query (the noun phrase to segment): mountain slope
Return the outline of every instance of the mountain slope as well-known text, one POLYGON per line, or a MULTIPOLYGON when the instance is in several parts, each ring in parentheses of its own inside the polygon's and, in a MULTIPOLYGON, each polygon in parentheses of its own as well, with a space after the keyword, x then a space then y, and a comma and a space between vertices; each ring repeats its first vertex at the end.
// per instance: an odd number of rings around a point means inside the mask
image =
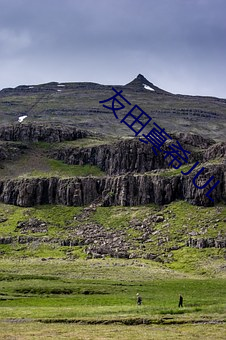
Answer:
MULTIPOLYGON (((120 119, 116 120, 111 110, 106 109, 99 101, 105 100, 113 96, 112 86, 93 83, 61 83, 54 82, 46 84, 25 86, 19 86, 14 89, 3 89, 0 93, 0 124, 16 123, 21 116, 27 116, 24 122, 35 122, 49 124, 53 123, 74 126, 78 128, 109 135, 120 136, 134 136, 134 133, 124 124, 120 124, 120 119)), ((129 110, 135 105, 137 105, 150 115, 154 121, 169 132, 192 132, 219 140, 225 140, 226 132, 226 100, 212 97, 177 95, 172 94, 158 87, 141 75, 138 75, 133 81, 125 85, 112 85, 119 90, 123 90, 123 94, 127 100, 131 103, 131 106, 127 105, 124 110, 118 112, 121 120, 129 110)), ((112 105, 109 101, 106 105, 112 105)))

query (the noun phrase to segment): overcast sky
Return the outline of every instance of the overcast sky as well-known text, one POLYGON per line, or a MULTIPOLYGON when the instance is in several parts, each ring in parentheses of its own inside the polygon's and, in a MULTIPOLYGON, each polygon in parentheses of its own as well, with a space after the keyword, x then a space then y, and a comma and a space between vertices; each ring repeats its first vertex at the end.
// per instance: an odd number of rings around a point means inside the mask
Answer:
POLYGON ((35 84, 53 81, 90 81, 105 84, 127 84, 140 73, 156 85, 168 91, 175 93, 209 95, 226 98, 226 0, 220 0, 0 0, 0 88, 13 87, 23 84, 35 84))

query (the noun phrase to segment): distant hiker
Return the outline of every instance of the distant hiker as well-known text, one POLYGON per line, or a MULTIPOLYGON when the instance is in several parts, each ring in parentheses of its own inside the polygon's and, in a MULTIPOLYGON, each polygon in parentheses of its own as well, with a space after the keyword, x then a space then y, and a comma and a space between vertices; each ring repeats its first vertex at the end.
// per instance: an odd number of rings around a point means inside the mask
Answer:
POLYGON ((179 302, 178 307, 183 307, 183 298, 181 294, 179 296, 179 302))
POLYGON ((137 305, 141 305, 142 303, 142 298, 139 293, 135 294, 137 295, 137 305))

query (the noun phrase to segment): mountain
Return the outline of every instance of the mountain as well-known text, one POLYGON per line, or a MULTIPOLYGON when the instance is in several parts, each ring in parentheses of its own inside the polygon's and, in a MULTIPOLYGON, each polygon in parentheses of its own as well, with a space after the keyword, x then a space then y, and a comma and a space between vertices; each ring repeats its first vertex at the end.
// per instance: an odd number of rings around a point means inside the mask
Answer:
POLYGON ((126 88, 138 91, 142 91, 147 90, 154 92, 158 94, 172 94, 158 87, 146 79, 143 75, 139 74, 134 80, 125 85, 126 88))
MULTIPOLYGON (((115 89, 120 90, 126 101, 124 110, 116 111, 119 119, 115 118, 113 112, 105 107, 99 102, 110 98, 114 93, 112 86, 93 83, 61 83, 53 82, 46 84, 26 86, 19 86, 14 89, 5 89, 0 92, 0 113, 1 117, 0 134, 0 238, 2 256, 23 256, 32 249, 34 255, 39 254, 46 245, 51 248, 43 256, 54 256, 55 250, 78 252, 76 256, 101 257, 108 255, 113 257, 134 258, 140 257, 164 263, 177 264, 178 256, 190 265, 191 248, 211 248, 204 255, 207 262, 215 261, 217 255, 220 261, 225 257, 226 237, 225 233, 226 201, 226 144, 225 140, 226 124, 226 100, 210 97, 176 95, 161 89, 139 74, 133 81, 125 85, 114 85, 115 89), (172 160, 165 157, 163 152, 155 152, 150 144, 142 143, 130 128, 119 121, 137 104, 135 115, 140 114, 139 107, 152 118, 145 130, 150 130, 154 121, 173 137, 172 143, 180 142, 181 147, 189 153, 188 160, 177 169, 168 163, 172 160), (198 167, 187 175, 195 163, 198 167)), ((162 147, 162 151, 168 151, 169 139, 162 147)), ((218 261, 217 270, 221 270, 221 262, 218 261)), ((109 106, 112 102, 104 103, 109 106)))
MULTIPOLYGON (((54 124, 59 125, 73 126, 83 130, 114 136, 129 136, 134 137, 134 133, 124 124, 120 124, 120 121, 115 118, 111 110, 106 109, 100 102, 109 98, 114 94, 112 86, 86 82, 63 83, 51 82, 51 83, 36 85, 20 86, 13 88, 4 89, 0 91, 0 125, 10 124, 18 122, 19 117, 27 116, 22 123, 54 124)), ((154 121, 169 132, 186 133, 192 132, 199 135, 213 138, 218 141, 225 140, 226 132, 226 99, 222 99, 211 97, 180 95, 172 94, 158 87, 143 76, 139 74, 135 79, 125 85, 112 85, 118 90, 122 90, 124 96, 131 104, 131 106, 126 106, 124 111, 118 111, 120 120, 124 117, 127 112, 136 104, 149 115, 152 117, 152 121, 154 121)))

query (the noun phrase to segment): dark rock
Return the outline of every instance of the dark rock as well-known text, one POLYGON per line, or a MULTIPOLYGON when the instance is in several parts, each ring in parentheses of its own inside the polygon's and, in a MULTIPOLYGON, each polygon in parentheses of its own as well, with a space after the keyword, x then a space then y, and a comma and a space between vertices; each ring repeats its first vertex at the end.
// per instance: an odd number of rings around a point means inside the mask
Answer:
POLYGON ((217 237, 218 238, 204 238, 196 239, 190 238, 187 242, 187 246, 191 247, 200 248, 208 248, 212 247, 219 248, 226 248, 226 239, 217 237))
MULTIPOLYGON (((0 145, 0 161, 5 160, 13 160, 17 159, 19 155, 23 154, 25 149, 27 149, 27 146, 23 144, 10 143, 6 142, 1 142, 0 145)), ((3 168, 2 164, 0 167, 1 168, 3 168)))
POLYGON ((13 242, 13 238, 11 237, 0 237, 0 244, 11 244, 13 242))
MULTIPOLYGON (((63 161, 68 164, 72 164, 76 165, 87 164, 95 165, 108 174, 111 175, 125 174, 129 172, 144 173, 144 172, 153 171, 157 169, 168 169, 168 159, 164 159, 164 154, 159 152, 157 156, 153 151, 151 145, 140 142, 139 139, 133 138, 135 139, 122 141, 108 145, 104 145, 82 148, 65 147, 56 150, 51 153, 51 157, 63 161)), ((202 158, 201 153, 196 154, 193 151, 189 157, 189 162, 192 162, 202 158)), ((186 150, 189 147, 185 145, 186 150)), ((164 145, 162 149, 167 148, 164 145)), ((111 194, 114 194, 113 190, 111 194)))
POLYGON ((203 161, 207 161, 214 158, 218 158, 222 157, 222 161, 224 156, 225 158, 226 154, 226 144, 221 142, 213 145, 206 150, 203 155, 203 161))
POLYGON ((151 260, 155 260, 156 259, 158 255, 149 253, 150 254, 146 254, 145 257, 147 259, 151 260))
POLYGON ((16 228, 16 232, 18 228, 19 230, 20 228, 20 233, 25 233, 29 232, 36 233, 44 232, 44 233, 48 231, 47 224, 39 219, 32 218, 27 221, 19 222, 18 221, 16 228))
POLYGON ((25 142, 29 141, 34 142, 42 141, 49 142, 60 142, 68 140, 75 140, 80 138, 84 138, 92 135, 92 133, 85 131, 79 130, 74 127, 68 126, 58 126, 54 125, 48 126, 49 125, 27 124, 17 124, 5 126, 0 126, 0 140, 9 141, 21 141, 25 142))
MULTIPOLYGON (((90 164, 97 165, 110 176, 97 178, 93 177, 64 179, 56 178, 10 179, 0 182, 0 201, 9 204, 24 206, 32 206, 40 204, 60 204, 72 206, 79 206, 91 204, 96 205, 110 206, 114 205, 131 206, 148 204, 153 202, 159 205, 167 204, 177 199, 182 199, 197 205, 210 206, 214 203, 205 195, 217 179, 221 183, 212 191, 211 196, 215 202, 226 199, 225 184, 226 164, 207 165, 205 170, 198 179, 198 184, 202 186, 212 175, 215 179, 203 190, 197 189, 194 185, 192 180, 197 171, 187 176, 180 174, 173 176, 164 175, 164 169, 168 169, 168 160, 164 158, 164 154, 160 151, 157 156, 153 151, 151 145, 142 143, 137 139, 132 139, 109 145, 103 145, 84 148, 64 148, 54 151, 53 157, 69 164, 90 164), (152 172, 148 175, 141 174, 145 172, 152 172), (152 173, 158 169, 158 173, 152 173)), ((0 138, 8 140, 37 141, 41 140, 51 142, 75 139, 85 137, 90 134, 73 128, 28 124, 18 124, 0 129, 0 138)), ((212 145, 212 141, 195 135, 180 135, 182 143, 186 149, 195 144, 202 151, 192 153, 189 157, 189 162, 214 157, 216 144, 212 145), (208 150, 204 151, 200 148, 210 146, 208 150)), ((94 211, 90 208, 76 219, 88 218, 94 211)), ((165 219, 159 216, 156 221, 150 220, 150 222, 161 222, 165 219)), ((224 146, 223 144, 219 155, 224 156, 224 146)))
MULTIPOLYGON (((210 206, 214 203, 204 194, 211 188, 210 184, 203 190, 197 189, 192 182, 193 176, 179 176, 171 177, 127 174, 122 176, 96 178, 96 177, 60 179, 54 177, 46 179, 45 178, 21 179, 0 181, 0 201, 8 204, 12 204, 22 206, 31 206, 41 204, 59 204, 73 206, 80 206, 90 204, 96 200, 101 198, 103 206, 115 205, 132 206, 148 204, 153 202, 159 205, 167 204, 177 199, 183 199, 193 204, 204 206, 210 206), (110 199, 106 198, 106 192, 113 192, 116 194, 110 199)), ((206 172, 200 176, 200 182, 205 181, 213 175, 214 179, 213 183, 220 179, 220 184, 214 189, 211 195, 215 202, 226 199, 225 186, 226 165, 210 165, 206 168, 206 172)))
POLYGON ((164 220, 164 216, 160 215, 156 216, 156 220, 155 218, 156 223, 163 222, 164 220))
POLYGON ((60 243, 61 246, 77 246, 82 244, 78 241, 80 240, 73 240, 75 239, 71 240, 73 239, 68 239, 66 240, 61 240, 60 243))
POLYGON ((176 133, 175 136, 180 142, 186 145, 190 145, 201 148, 202 149, 206 149, 214 144, 216 145, 214 140, 210 138, 205 137, 205 138, 200 135, 197 135, 193 133, 176 133))
POLYGON ((169 248, 169 251, 173 250, 177 250, 183 247, 180 246, 173 246, 169 248))

